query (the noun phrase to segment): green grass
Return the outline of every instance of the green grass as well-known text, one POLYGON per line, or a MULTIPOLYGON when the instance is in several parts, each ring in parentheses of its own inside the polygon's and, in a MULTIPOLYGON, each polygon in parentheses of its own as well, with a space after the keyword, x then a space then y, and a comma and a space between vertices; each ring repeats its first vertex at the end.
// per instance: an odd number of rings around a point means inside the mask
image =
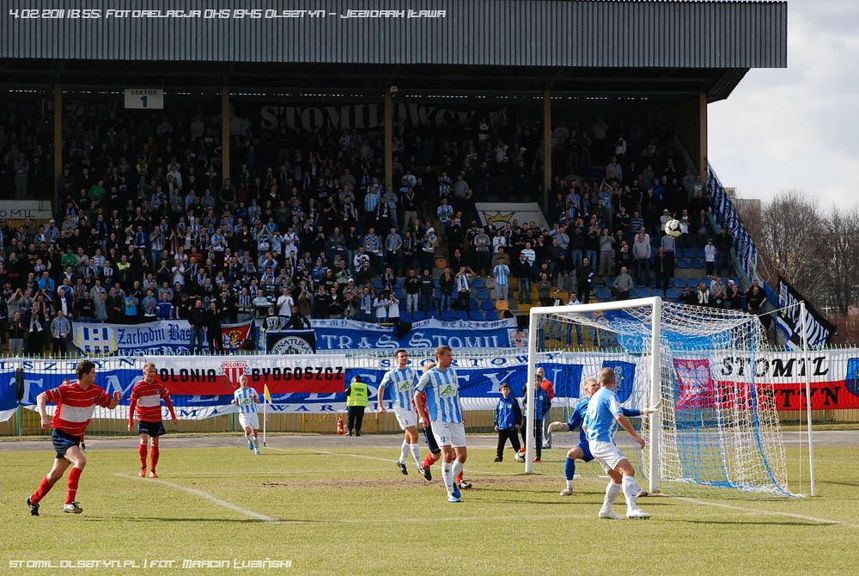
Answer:
MULTIPOLYGON (((289 449, 287 437, 257 458, 242 448, 174 448, 166 438, 159 467, 161 481, 136 478, 137 450, 90 450, 78 496, 86 511, 78 517, 60 513, 65 491, 64 479, 43 501, 41 517, 29 517, 24 501, 51 463, 51 451, 0 451, 0 524, 3 528, 0 574, 57 574, 57 569, 11 569, 9 560, 132 560, 173 559, 179 567, 183 560, 292 560, 290 574, 565 574, 569 573, 708 574, 844 573, 854 569, 859 534, 859 447, 816 449, 818 497, 811 499, 751 499, 728 492, 704 499, 709 505, 696 504, 690 497, 649 497, 639 503, 654 516, 650 521, 599 521, 597 517, 605 483, 596 464, 578 466, 577 494, 567 499, 557 496, 563 485, 560 449, 546 452, 535 476, 526 477, 514 462, 492 463, 492 450, 471 449, 466 475, 475 482, 460 505, 447 504, 440 482, 427 483, 414 473, 403 478, 389 459, 396 455, 398 440, 392 436, 390 449, 355 449, 343 457, 316 450, 289 449), (278 520, 268 523, 176 487, 194 488, 241 509, 278 520)), ((135 571, 139 573, 193 573, 179 569, 135 571)), ((90 571, 97 573, 130 573, 119 569, 90 571)), ((345 454, 345 447, 324 450, 345 454)))

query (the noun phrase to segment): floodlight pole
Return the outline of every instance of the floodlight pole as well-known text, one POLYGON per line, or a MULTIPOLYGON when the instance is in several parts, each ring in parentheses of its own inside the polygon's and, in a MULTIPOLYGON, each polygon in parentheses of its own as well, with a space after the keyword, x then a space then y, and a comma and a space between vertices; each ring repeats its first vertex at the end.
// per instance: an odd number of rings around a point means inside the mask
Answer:
POLYGON ((813 498, 816 494, 815 473, 813 443, 812 420, 812 397, 810 379, 810 365, 808 353, 808 345, 806 305, 804 301, 800 301, 800 326, 802 343, 805 381, 808 446, 810 474, 810 494, 813 498))

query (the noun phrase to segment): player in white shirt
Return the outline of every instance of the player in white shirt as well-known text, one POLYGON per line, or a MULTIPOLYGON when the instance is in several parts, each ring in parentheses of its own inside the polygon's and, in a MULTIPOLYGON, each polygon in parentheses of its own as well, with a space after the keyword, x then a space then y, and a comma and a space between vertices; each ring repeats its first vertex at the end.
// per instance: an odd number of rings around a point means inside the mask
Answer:
POLYGON ((432 479, 422 465, 418 441, 417 422, 418 418, 412 403, 415 392, 415 386, 418 380, 418 372, 409 366, 409 355, 404 349, 396 350, 395 357, 396 367, 390 370, 384 375, 378 390, 378 404, 380 413, 385 413, 387 409, 384 393, 390 387, 392 400, 392 410, 405 437, 401 446, 401 454, 396 463, 404 475, 409 474, 405 462, 410 451, 420 473, 428 480, 432 479))
POLYGON ((624 414, 614 390, 617 380, 614 371, 610 368, 604 368, 600 371, 598 379, 601 387, 589 400, 585 420, 586 433, 591 453, 599 462, 610 478, 606 491, 604 502, 599 514, 601 519, 617 519, 621 517, 611 510, 613 504, 619 492, 623 492, 627 505, 627 519, 649 518, 650 514, 638 508, 636 500, 638 487, 634 479, 634 470, 628 459, 621 453, 613 439, 619 423, 643 449, 646 442, 637 432, 624 414))
POLYGON ((240 386, 234 393, 234 398, 231 403, 239 408, 239 421, 245 433, 246 438, 248 442, 248 448, 257 455, 260 455, 258 440, 258 433, 259 425, 257 413, 257 404, 259 404, 259 397, 255 389, 248 386, 248 378, 246 374, 242 374, 239 379, 240 386))
POLYGON ((459 395, 459 386, 455 368, 451 367, 452 353, 450 346, 442 345, 436 349, 437 365, 422 375, 417 385, 414 397, 419 414, 428 411, 434 436, 443 453, 442 475, 448 494, 448 501, 454 503, 461 502, 460 486, 456 484, 456 479, 462 470, 467 458, 466 438, 459 395), (425 399, 421 393, 425 391, 425 399))

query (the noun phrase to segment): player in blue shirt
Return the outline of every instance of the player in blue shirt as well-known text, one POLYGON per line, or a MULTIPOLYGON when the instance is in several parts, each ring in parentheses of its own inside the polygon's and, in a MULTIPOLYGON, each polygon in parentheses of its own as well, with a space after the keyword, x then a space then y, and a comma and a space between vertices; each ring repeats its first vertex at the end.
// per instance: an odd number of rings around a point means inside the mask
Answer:
POLYGON ((436 349, 437 365, 423 374, 417 384, 414 399, 419 413, 428 412, 434 436, 443 453, 442 475, 448 494, 448 501, 454 503, 461 502, 461 491, 455 480, 462 471, 467 458, 467 447, 459 394, 459 384, 455 368, 451 367, 452 353, 450 346, 442 345, 436 349), (420 392, 426 392, 425 398, 420 392))
POLYGON ((610 368, 603 368, 599 374, 600 389, 594 393, 588 403, 584 425, 591 453, 610 477, 603 505, 599 513, 600 519, 620 519, 619 515, 613 512, 611 508, 619 492, 623 491, 627 505, 627 519, 649 518, 650 514, 638 508, 636 500, 637 486, 634 479, 634 470, 630 462, 620 451, 614 441, 614 437, 618 424, 624 428, 643 450, 646 442, 637 432, 623 413, 614 390, 617 380, 614 371, 610 368))
MULTIPOLYGON (((584 383, 584 390, 587 396, 581 399, 576 406, 567 423, 559 422, 552 422, 549 427, 549 433, 572 431, 579 427, 579 443, 569 450, 565 462, 564 473, 566 481, 566 488, 559 494, 563 496, 571 496, 573 492, 573 483, 575 472, 575 460, 580 459, 587 463, 595 459, 591 453, 587 437, 583 427, 583 423, 587 410, 590 397, 599 390, 600 386, 596 378, 591 377, 586 379, 584 383)), ((629 418, 651 413, 650 409, 641 410, 622 408, 623 415, 629 418)), ((645 491, 639 488, 636 493, 638 497, 648 495, 645 491)))
POLYGON ((522 413, 517 399, 511 395, 511 390, 509 384, 505 383, 501 384, 500 389, 502 396, 496 405, 494 429, 498 433, 497 454, 494 462, 503 462, 503 450, 508 438, 514 450, 514 454, 518 453, 520 447, 517 432, 521 425, 522 417, 522 413))
POLYGON ((428 479, 429 472, 422 465, 418 441, 417 422, 418 418, 413 405, 414 389, 419 376, 416 370, 408 366, 409 360, 408 354, 404 349, 396 350, 395 357, 396 367, 390 370, 384 375, 378 390, 378 404, 380 413, 387 412, 384 391, 390 388, 392 400, 392 409, 401 428, 404 432, 405 437, 401 446, 401 452, 397 465, 405 476, 409 474, 405 462, 409 453, 411 453, 417 466, 418 472, 428 479))

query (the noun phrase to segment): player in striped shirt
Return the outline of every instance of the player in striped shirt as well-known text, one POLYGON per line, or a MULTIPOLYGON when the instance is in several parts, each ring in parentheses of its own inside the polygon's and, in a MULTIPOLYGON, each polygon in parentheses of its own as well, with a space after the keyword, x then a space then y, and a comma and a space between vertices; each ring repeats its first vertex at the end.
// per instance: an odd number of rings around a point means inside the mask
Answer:
POLYGON ((430 473, 422 466, 418 442, 417 421, 417 415, 412 404, 415 385, 418 379, 417 372, 408 366, 409 362, 408 354, 404 349, 396 350, 395 356, 396 368, 391 369, 384 375, 378 390, 378 404, 380 413, 386 413, 385 390, 391 389, 393 410, 399 425, 404 432, 405 437, 401 446, 401 452, 397 465, 404 476, 408 474, 405 462, 408 453, 411 452, 419 472, 428 480, 432 479, 430 473))
POLYGON ((248 442, 248 448, 257 455, 261 455, 258 444, 258 433, 259 425, 257 413, 257 406, 259 403, 259 397, 255 389, 248 386, 248 378, 246 374, 242 374, 239 379, 240 386, 234 393, 234 398, 231 403, 239 407, 239 421, 245 433, 246 438, 248 442))
POLYGON ((467 458, 466 438, 459 395, 459 386, 456 370, 452 366, 452 349, 446 345, 441 345, 436 350, 437 365, 423 374, 416 387, 415 400, 419 413, 423 413, 425 406, 432 422, 433 433, 443 452, 442 474, 448 494, 448 501, 454 503, 461 502, 461 491, 455 480, 462 470, 467 458), (426 392, 425 398, 421 393, 426 392))
POLYGON ((31 515, 39 516, 39 503, 64 474, 67 468, 72 467, 67 482, 67 493, 63 511, 67 513, 80 513, 84 510, 76 500, 76 495, 80 478, 86 463, 86 459, 80 447, 81 440, 91 419, 96 405, 111 409, 116 407, 122 395, 118 390, 111 396, 102 388, 95 384, 95 364, 89 360, 83 360, 78 363, 76 370, 77 381, 72 382, 64 381, 62 385, 42 393, 37 398, 37 405, 43 429, 52 428, 52 441, 56 456, 52 468, 46 477, 42 479, 38 488, 27 500, 31 515), (53 418, 49 419, 46 410, 47 402, 58 404, 53 418))
POLYGON ((138 449, 141 465, 139 475, 145 478, 148 447, 151 441, 151 458, 150 477, 158 478, 156 467, 160 456, 159 437, 166 433, 162 420, 161 400, 163 399, 169 411, 173 421, 177 420, 169 391, 164 385, 156 381, 157 375, 157 370, 154 363, 148 361, 143 368, 143 380, 139 381, 133 386, 130 398, 128 430, 131 431, 136 411, 140 441, 138 449))

